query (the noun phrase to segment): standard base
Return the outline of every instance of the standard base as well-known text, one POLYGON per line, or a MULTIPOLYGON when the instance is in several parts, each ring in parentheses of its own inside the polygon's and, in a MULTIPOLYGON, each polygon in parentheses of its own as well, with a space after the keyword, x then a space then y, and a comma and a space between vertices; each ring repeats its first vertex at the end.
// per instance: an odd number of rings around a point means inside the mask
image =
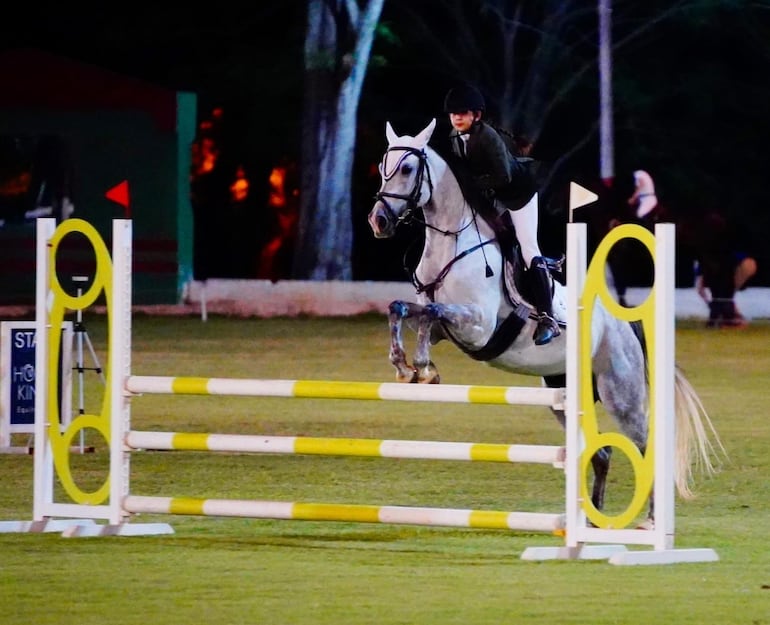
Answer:
POLYGON ((625 545, 583 545, 585 546, 575 548, 563 546, 561 547, 530 547, 524 550, 521 557, 522 560, 538 561, 547 560, 567 559, 582 560, 606 560, 615 555, 620 555, 621 552, 627 551, 625 545))
POLYGON ((538 561, 559 559, 588 560, 606 559, 610 564, 619 565, 641 565, 664 564, 699 562, 714 562, 720 559, 714 550, 705 548, 701 549, 636 550, 630 551, 623 545, 585 545, 581 547, 532 547, 525 549, 521 557, 522 560, 538 561))
POLYGON ((719 556, 714 550, 706 548, 697 548, 693 549, 678 549, 643 551, 628 551, 616 554, 609 559, 609 564, 622 565, 640 565, 686 563, 703 562, 714 562, 719 560, 719 556))
POLYGON ((62 532, 62 536, 67 538, 90 537, 119 536, 134 536, 163 535, 174 534, 174 530, 169 524, 163 523, 125 523, 116 525, 102 525, 96 524, 85 526, 71 526, 62 532))
POLYGON ((0 454, 6 454, 29 455, 33 455, 33 448, 26 446, 2 446, 0 449, 0 454))
MULTIPOLYGON (((0 449, 0 454, 34 455, 34 446, 2 446, 0 449)), ((73 446, 69 448, 71 454, 76 454, 95 453, 95 447, 91 446, 87 446, 83 447, 79 446, 73 446)))
POLYGON ((42 521, 0 521, 0 533, 32 533, 55 532, 62 532, 75 527, 95 526, 95 522, 90 519, 46 519, 42 521))

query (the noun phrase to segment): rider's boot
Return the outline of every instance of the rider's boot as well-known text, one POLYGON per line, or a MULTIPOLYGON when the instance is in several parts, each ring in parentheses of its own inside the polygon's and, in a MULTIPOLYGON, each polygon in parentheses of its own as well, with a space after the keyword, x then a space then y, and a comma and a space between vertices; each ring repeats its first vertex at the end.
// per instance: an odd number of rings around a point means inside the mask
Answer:
POLYGON ((561 334, 559 327, 553 317, 551 280, 545 260, 539 256, 532 259, 530 267, 530 283, 532 290, 533 302, 538 312, 538 323, 533 338, 536 345, 544 345, 561 334))

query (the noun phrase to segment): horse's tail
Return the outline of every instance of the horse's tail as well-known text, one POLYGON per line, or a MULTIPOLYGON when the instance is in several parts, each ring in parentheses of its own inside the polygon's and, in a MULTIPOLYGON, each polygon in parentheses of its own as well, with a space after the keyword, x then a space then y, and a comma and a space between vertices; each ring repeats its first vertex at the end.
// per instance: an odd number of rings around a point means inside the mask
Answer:
MULTIPOLYGON (((675 364, 675 406, 676 428, 674 478, 677 491, 683 498, 690 499, 694 496, 692 489, 695 473, 712 475, 717 471, 722 459, 727 457, 726 451, 699 396, 679 367, 675 364)), ((635 335, 640 342, 643 351, 645 364, 645 379, 649 385, 649 363, 642 321, 633 321, 631 325, 635 335)))
POLYGON ((726 451, 697 393, 678 366, 675 366, 676 453, 675 482, 678 493, 687 500, 693 497, 692 486, 695 472, 712 476, 727 457, 726 451))

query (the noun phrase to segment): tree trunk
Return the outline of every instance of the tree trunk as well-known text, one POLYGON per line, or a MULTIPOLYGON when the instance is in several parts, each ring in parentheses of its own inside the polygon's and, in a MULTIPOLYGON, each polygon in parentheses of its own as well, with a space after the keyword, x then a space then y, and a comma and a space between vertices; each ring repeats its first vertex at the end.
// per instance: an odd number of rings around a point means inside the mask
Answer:
POLYGON ((358 105, 376 26, 385 0, 366 0, 362 12, 354 0, 309 0, 305 57, 305 97, 303 118, 301 206, 292 278, 307 280, 351 280, 353 276, 352 264, 353 232, 351 194, 358 105))

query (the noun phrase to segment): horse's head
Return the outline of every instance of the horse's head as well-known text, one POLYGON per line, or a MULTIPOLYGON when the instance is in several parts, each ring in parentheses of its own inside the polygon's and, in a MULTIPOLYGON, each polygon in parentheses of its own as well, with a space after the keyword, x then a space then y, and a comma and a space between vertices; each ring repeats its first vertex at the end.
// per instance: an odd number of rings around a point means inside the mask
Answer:
POLYGON ((386 135, 388 146, 379 167, 381 178, 381 186, 375 197, 376 202, 369 214, 368 221, 376 238, 387 238, 393 236, 398 224, 409 219, 415 209, 422 206, 430 200, 432 193, 432 184, 428 167, 426 149, 436 125, 435 118, 416 137, 396 135, 390 123, 386 122, 386 135))

